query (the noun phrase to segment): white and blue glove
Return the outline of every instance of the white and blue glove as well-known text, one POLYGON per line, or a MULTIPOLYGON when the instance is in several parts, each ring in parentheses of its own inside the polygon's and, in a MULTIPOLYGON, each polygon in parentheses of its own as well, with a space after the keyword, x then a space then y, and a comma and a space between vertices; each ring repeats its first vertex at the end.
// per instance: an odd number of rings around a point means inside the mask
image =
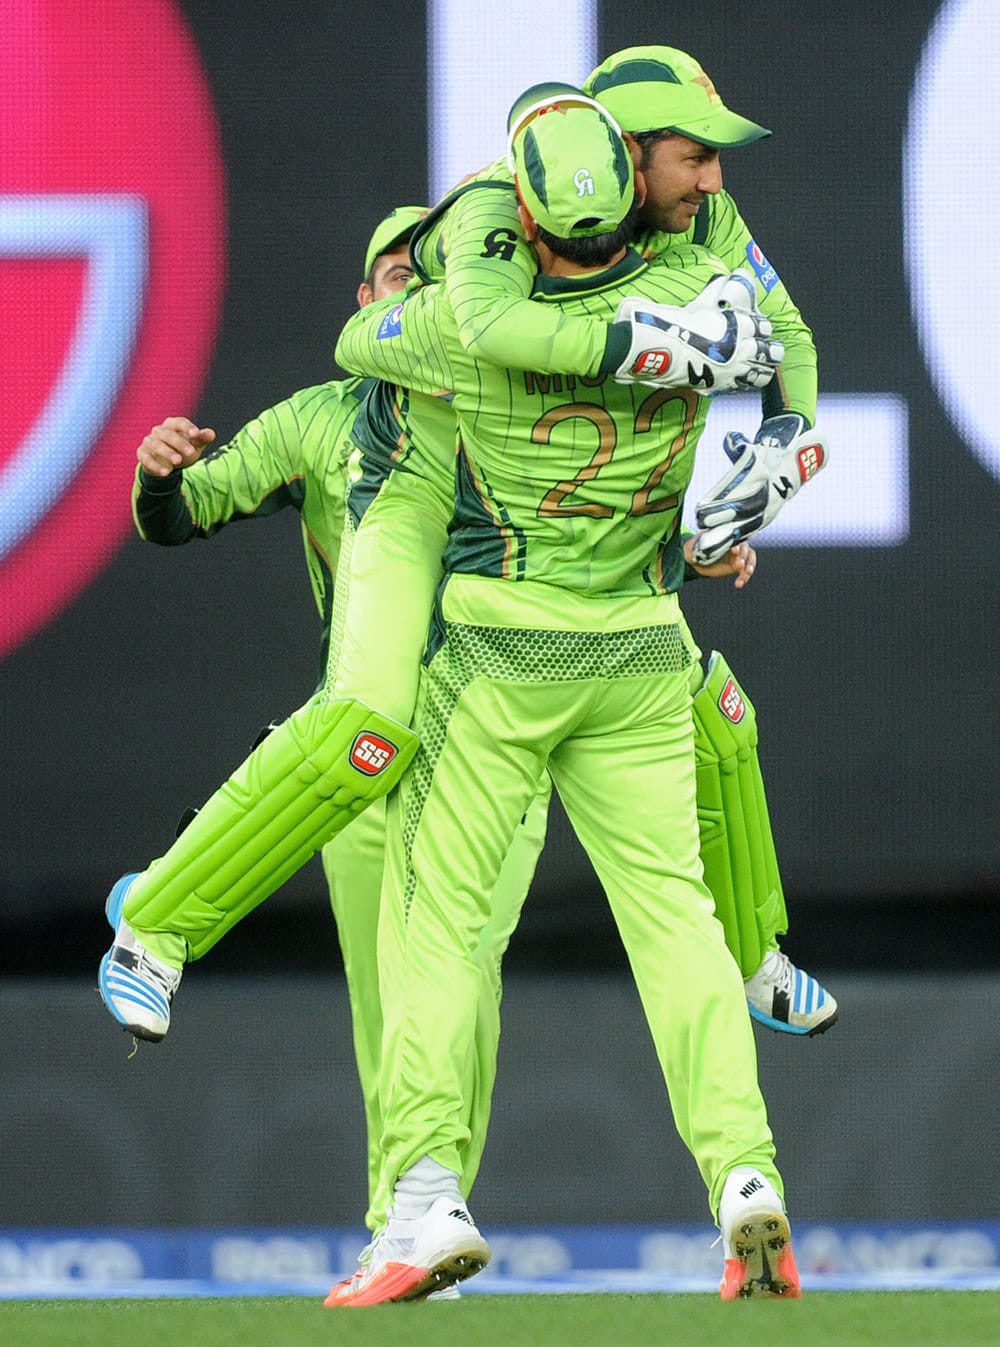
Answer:
POLYGON ((616 315, 616 322, 627 322, 631 328, 631 346, 614 376, 618 383, 642 383, 657 387, 689 387, 706 397, 721 392, 765 387, 785 354, 782 342, 772 338, 772 323, 757 309, 754 283, 747 273, 738 271, 712 279, 697 297, 682 307, 660 304, 637 297, 623 299, 616 315))
POLYGON ((729 432, 722 445, 734 467, 696 504, 696 520, 699 531, 693 547, 693 560, 704 566, 724 556, 728 549, 771 523, 783 506, 828 462, 829 452, 825 437, 797 413, 785 413, 764 420, 752 442, 739 432, 729 432))

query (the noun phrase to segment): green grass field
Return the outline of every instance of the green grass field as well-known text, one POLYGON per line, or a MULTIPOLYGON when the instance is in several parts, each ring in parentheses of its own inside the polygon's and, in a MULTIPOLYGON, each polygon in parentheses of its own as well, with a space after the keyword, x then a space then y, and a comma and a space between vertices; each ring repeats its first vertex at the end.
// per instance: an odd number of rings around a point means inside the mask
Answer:
POLYGON ((331 1344, 371 1347, 575 1347, 793 1347, 996 1347, 1000 1342, 1000 1292, 914 1292, 814 1293, 797 1302, 749 1302, 725 1305, 708 1295, 582 1295, 468 1296, 460 1303, 400 1305, 353 1311, 329 1311, 308 1297, 165 1300, 29 1301, 0 1303, 0 1344, 4 1347, 316 1347, 331 1344))

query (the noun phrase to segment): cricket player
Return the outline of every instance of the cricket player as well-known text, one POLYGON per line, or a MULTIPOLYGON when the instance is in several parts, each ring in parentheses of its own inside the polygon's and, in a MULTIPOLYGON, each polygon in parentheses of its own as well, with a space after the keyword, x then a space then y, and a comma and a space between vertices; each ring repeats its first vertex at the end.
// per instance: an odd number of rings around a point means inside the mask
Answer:
MULTIPOLYGON (((762 387, 763 419, 751 445, 739 433, 726 436, 725 448, 735 465, 699 505, 698 561, 717 560, 732 543, 764 526, 826 460, 826 448, 811 429, 816 405, 816 352, 808 327, 722 185, 720 149, 747 145, 771 133, 728 109, 696 60, 673 47, 641 47, 617 52, 593 72, 585 86, 619 121, 648 186, 638 246, 647 259, 692 242, 705 244, 732 269, 750 266, 756 277, 759 305, 785 350, 775 379, 766 366, 748 371, 725 386, 762 387)), ((802 1036, 824 1033, 838 1018, 837 1001, 815 978, 792 964, 777 943, 788 922, 758 751, 756 713, 724 658, 713 651, 706 675, 695 669, 700 809, 706 879, 745 979, 751 1015, 772 1029, 802 1036)), ((526 302, 538 265, 521 232, 506 165, 498 162, 463 183, 423 219, 410 242, 414 265, 423 280, 444 280, 463 345, 472 355, 499 365, 591 377, 612 372, 622 380, 646 377, 644 357, 618 322, 598 334, 561 311, 526 302)), ((362 668, 383 604, 367 599, 370 622, 344 650, 339 689, 382 706, 383 689, 366 684, 362 668)), ((391 438, 393 461, 427 477, 426 454, 415 464, 405 429, 410 393, 388 407, 372 401, 380 414, 371 439, 391 438)), ((378 510, 366 520, 362 550, 366 557, 386 548, 385 530, 398 531, 398 518, 421 492, 411 476, 398 482, 381 507, 394 516, 380 536, 378 510)), ((674 351, 672 366, 692 386, 716 392, 722 383, 709 364, 674 351)), ((546 99, 572 106, 574 91, 567 86, 533 86, 511 111, 512 123, 546 99)), ((430 291, 414 303, 437 303, 430 291)), ((384 384, 379 396, 387 402, 392 384, 384 384)), ((633 312, 626 300, 615 317, 633 312)), ((428 514, 427 528, 441 524, 428 514)), ((359 560, 370 577, 374 567, 359 560)))
MULTIPOLYGON (((694 391, 621 384, 612 378, 556 379, 490 365, 467 355, 449 305, 440 305, 433 325, 411 297, 367 310, 349 324, 340 342, 382 364, 390 347, 406 362, 402 334, 421 355, 400 384, 435 382, 450 392, 459 428, 456 505, 412 723, 421 747, 388 804, 387 861, 379 933, 385 1033, 382 1070, 385 1164, 393 1195, 389 1218, 363 1270, 326 1299, 334 1309, 413 1299, 478 1272, 491 1255, 465 1204, 460 1183, 467 1139, 460 1089, 478 986, 471 954, 490 915, 492 882, 513 831, 547 771, 605 888, 628 954, 669 1092, 676 1126, 700 1168, 725 1246, 724 1299, 800 1294, 739 970, 726 946, 700 866, 690 682, 692 655, 681 629, 677 593, 686 572, 679 513, 708 406, 694 391)), ((614 315, 624 296, 674 306, 725 269, 701 247, 674 248, 666 265, 650 266, 629 247, 643 188, 624 143, 603 109, 544 106, 515 126, 511 146, 523 230, 539 254, 538 301, 569 312, 614 315)))
MULTIPOLYGON (((320 674, 326 673, 334 584, 345 516, 346 468, 354 449, 350 429, 372 381, 353 378, 305 388, 260 414, 223 446, 214 447, 215 432, 176 416, 152 429, 140 447, 132 502, 139 535, 164 546, 211 536, 231 521, 266 518, 285 507, 299 511, 305 557, 322 629, 320 674)), ((374 1198, 380 1165, 381 1118, 378 1079, 382 1026, 376 959, 377 916, 383 864, 384 806, 378 802, 323 848, 322 859, 338 933, 350 999, 355 1056, 365 1106, 368 1141, 369 1197, 374 1198)), ((111 1013, 155 1040, 167 1032, 170 998, 181 978, 177 935, 149 932, 143 945, 121 924, 120 914, 115 918, 117 950, 102 962, 100 988, 111 1013)), ((511 931, 493 928, 484 934, 482 957, 481 1041, 467 1087, 472 1132, 485 1139, 499 1033, 500 965, 511 931)), ((407 240, 426 207, 399 207, 379 223, 369 242, 358 300, 360 307, 400 290, 411 277, 407 240)), ((516 922, 545 838, 545 808, 531 811, 514 839, 500 883, 510 885, 510 895, 499 895, 494 906, 507 922, 516 922)), ((134 876, 128 874, 113 889, 111 907, 119 909, 134 876)), ((469 1152, 473 1178, 478 1163, 469 1152)))

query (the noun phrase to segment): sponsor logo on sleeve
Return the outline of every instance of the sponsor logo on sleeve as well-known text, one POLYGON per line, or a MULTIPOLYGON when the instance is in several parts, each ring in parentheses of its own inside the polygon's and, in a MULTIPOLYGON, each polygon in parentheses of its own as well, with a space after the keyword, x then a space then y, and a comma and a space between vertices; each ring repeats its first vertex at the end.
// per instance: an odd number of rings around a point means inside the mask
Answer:
POLYGON ((383 340, 399 336, 401 332, 403 304, 399 303, 392 307, 382 320, 376 335, 376 340, 383 340))
POLYGON ((372 732, 362 731, 355 738, 349 757, 351 765, 364 775, 371 777, 379 774, 388 767, 397 754, 398 747, 383 737, 372 732))
POLYGON ((746 246, 746 255, 751 267, 757 276, 766 293, 779 283, 780 278, 774 268, 763 253, 756 241, 752 240, 746 246))

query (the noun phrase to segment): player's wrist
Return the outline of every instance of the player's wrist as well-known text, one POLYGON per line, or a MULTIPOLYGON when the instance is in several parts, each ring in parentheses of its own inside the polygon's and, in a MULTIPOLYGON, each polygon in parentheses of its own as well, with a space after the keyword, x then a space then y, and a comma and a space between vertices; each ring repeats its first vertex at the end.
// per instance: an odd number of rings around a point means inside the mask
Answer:
POLYGON ((144 467, 140 465, 138 471, 138 480, 141 490, 147 494, 158 495, 168 495, 181 490, 182 472, 181 468, 175 468, 167 476, 159 476, 152 474, 144 467))
POLYGON ((605 351, 597 372, 601 374, 615 374, 627 359, 632 345, 633 333, 631 324, 627 322, 613 322, 608 325, 605 351))

